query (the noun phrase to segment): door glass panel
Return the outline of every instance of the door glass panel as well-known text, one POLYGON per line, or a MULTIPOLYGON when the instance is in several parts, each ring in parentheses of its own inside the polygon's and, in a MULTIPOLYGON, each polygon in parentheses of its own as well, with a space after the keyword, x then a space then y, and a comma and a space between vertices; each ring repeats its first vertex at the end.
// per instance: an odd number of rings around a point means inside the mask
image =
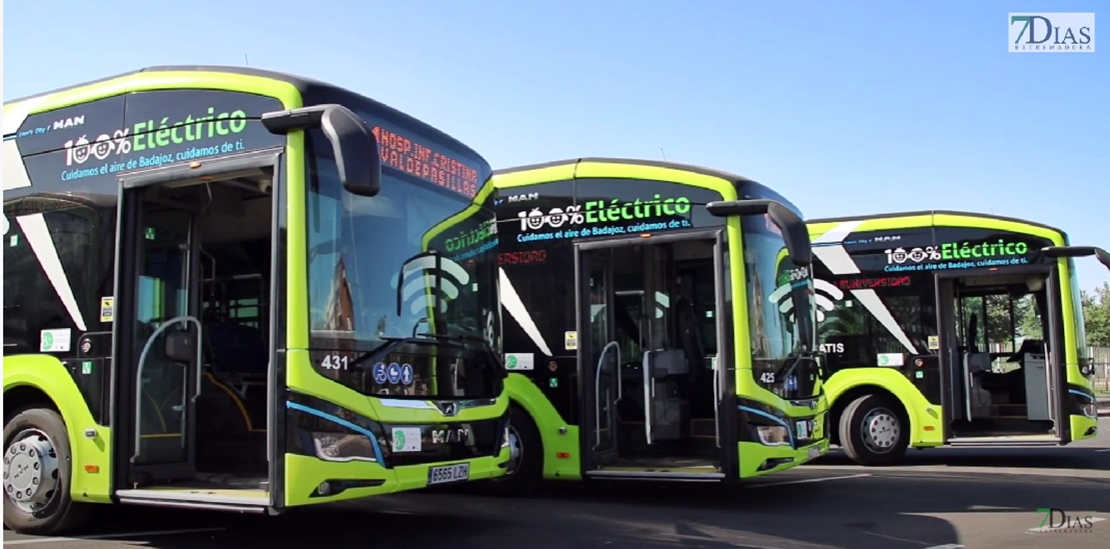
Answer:
POLYGON ((157 329, 172 318, 188 314, 188 247, 191 215, 175 210, 148 211, 144 212, 145 224, 138 244, 141 248, 136 318, 135 356, 142 360, 138 409, 139 413, 140 449, 138 463, 167 463, 188 461, 186 440, 189 367, 169 361, 164 354, 165 335, 173 330, 193 328, 186 325, 171 327, 151 339, 157 329))
POLYGON ((668 278, 669 256, 669 251, 666 247, 658 246, 644 247, 647 266, 643 290, 645 294, 645 305, 651 313, 648 317, 649 327, 649 349, 669 349, 673 347, 671 328, 673 324, 673 292, 675 287, 668 278))
POLYGON ((595 369, 593 381, 595 385, 596 399, 595 452, 615 451, 617 386, 619 371, 618 357, 619 351, 616 345, 608 346, 613 339, 610 329, 609 316, 611 312, 609 308, 610 301, 608 269, 602 264, 591 262, 587 278, 588 290, 589 337, 591 365, 595 369))

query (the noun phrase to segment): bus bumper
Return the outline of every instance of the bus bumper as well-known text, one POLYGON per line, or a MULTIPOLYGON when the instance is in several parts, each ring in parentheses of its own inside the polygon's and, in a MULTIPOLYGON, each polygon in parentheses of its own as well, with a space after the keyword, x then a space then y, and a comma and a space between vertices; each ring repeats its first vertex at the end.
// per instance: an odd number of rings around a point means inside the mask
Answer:
POLYGON ((738 409, 739 478, 746 479, 786 470, 803 464, 826 454, 829 448, 827 405, 822 397, 812 408, 793 408, 792 412, 806 411, 800 414, 793 415, 775 407, 752 400, 742 399, 738 409))
POLYGON ((401 466, 386 469, 375 463, 361 462, 334 463, 294 454, 285 454, 286 466, 284 493, 285 507, 292 507, 357 499, 421 489, 431 485, 449 485, 496 478, 505 475, 510 457, 510 448, 503 446, 498 455, 451 461, 401 466))

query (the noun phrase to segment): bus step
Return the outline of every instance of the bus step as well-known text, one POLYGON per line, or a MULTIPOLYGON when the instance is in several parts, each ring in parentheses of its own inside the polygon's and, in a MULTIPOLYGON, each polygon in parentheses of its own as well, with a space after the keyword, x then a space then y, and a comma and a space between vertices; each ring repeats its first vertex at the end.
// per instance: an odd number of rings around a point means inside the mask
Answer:
POLYGON ((1060 438, 1053 435, 1015 435, 1012 436, 959 437, 951 439, 947 442, 952 446, 967 447, 976 446, 1054 446, 1060 443, 1060 438))
POLYGON ((150 488, 120 490, 115 493, 120 503, 164 507, 219 510, 246 513, 265 513, 269 507, 269 494, 260 490, 220 490, 170 487, 148 487, 150 488))

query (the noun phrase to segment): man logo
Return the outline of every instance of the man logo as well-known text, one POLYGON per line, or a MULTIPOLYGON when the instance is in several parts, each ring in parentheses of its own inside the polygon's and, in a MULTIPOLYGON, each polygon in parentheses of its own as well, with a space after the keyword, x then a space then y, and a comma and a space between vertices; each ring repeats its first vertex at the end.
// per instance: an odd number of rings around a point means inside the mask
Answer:
POLYGON ((438 407, 442 415, 448 417, 454 417, 457 413, 457 404, 453 402, 447 402, 445 403, 438 403, 438 407))
POLYGON ((430 309, 442 313, 446 311, 450 301, 458 297, 460 287, 470 283, 470 275, 463 267, 454 261, 434 252, 429 252, 413 257, 403 265, 399 277, 395 276, 391 284, 397 291, 397 316, 401 315, 402 303, 410 303, 410 313, 419 314, 430 309))
MULTIPOLYGON (((826 319, 826 313, 835 310, 835 302, 844 299, 844 293, 834 285, 824 280, 813 278, 815 292, 814 299, 817 305, 816 312, 816 318, 819 323, 826 319), (824 292, 827 296, 819 292, 824 292)), ((792 283, 787 283, 778 287, 770 296, 771 301, 778 304, 780 312, 787 317, 790 323, 796 322, 793 310, 795 301, 790 297, 792 283)))

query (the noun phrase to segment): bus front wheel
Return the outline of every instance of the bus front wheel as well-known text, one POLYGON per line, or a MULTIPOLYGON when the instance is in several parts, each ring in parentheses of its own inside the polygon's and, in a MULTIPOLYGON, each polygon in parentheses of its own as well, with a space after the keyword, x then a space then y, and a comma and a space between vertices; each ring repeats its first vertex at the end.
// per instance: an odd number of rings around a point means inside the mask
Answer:
POLYGON ((34 407, 22 410, 9 420, 4 428, 3 487, 5 502, 3 513, 5 526, 17 532, 34 535, 53 535, 78 527, 88 514, 88 505, 72 501, 70 492, 72 458, 65 425, 60 415, 54 410, 34 407))
POLYGON ((840 445, 850 459, 862 465, 873 466, 894 465, 901 461, 908 447, 909 435, 909 423, 904 413, 901 404, 884 395, 869 394, 859 397, 847 406, 840 417, 839 430, 840 445))
POLYGON ((536 489, 542 480, 543 470, 543 457, 542 442, 538 429, 529 414, 517 405, 512 405, 510 409, 509 434, 510 459, 507 474, 492 481, 487 485, 494 494, 505 496, 526 496, 536 489))

